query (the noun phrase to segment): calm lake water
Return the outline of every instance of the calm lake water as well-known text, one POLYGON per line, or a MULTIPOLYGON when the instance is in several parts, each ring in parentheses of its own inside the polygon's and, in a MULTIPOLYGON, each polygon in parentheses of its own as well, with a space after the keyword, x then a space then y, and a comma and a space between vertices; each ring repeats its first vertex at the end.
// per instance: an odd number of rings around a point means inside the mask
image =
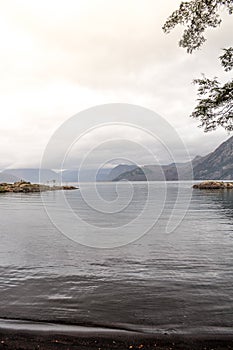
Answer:
MULTIPOLYGON (((197 332, 201 329, 208 331, 231 332, 233 319, 233 192, 229 191, 204 192, 191 189, 191 183, 184 182, 180 184, 184 193, 192 195, 188 211, 182 221, 173 233, 166 233, 165 228, 176 200, 178 183, 167 183, 167 200, 156 225, 147 233, 133 242, 118 248, 106 249, 96 249, 82 245, 69 239, 54 226, 47 214, 39 194, 0 194, 0 318, 14 319, 94 326, 103 326, 152 332, 197 332)), ((96 236, 103 229, 115 227, 115 235, 123 233, 123 226, 132 221, 128 229, 129 236, 147 226, 152 216, 158 217, 158 208, 163 200, 165 183, 153 183, 149 209, 139 226, 133 223, 134 218, 139 216, 148 194, 147 184, 142 182, 133 184, 133 196, 124 210, 106 214, 90 207, 82 198, 80 190, 66 192, 67 201, 74 211, 82 220, 76 228, 80 237, 88 237, 86 222, 98 228, 96 236)), ((62 208, 62 192, 43 193, 46 203, 62 217, 66 215, 66 208, 62 208)), ((112 183, 98 184, 100 195, 108 201, 111 210, 111 202, 116 196, 116 184, 112 183)), ((93 184, 85 184, 81 191, 95 204, 93 184)), ((128 195, 126 183, 117 184, 122 196, 128 195)), ((184 205, 180 202, 177 209, 173 214, 179 216, 185 211, 185 198, 184 205)), ((67 221, 67 224, 71 230, 73 224, 67 221)), ((127 230, 124 236, 127 241, 127 230)))

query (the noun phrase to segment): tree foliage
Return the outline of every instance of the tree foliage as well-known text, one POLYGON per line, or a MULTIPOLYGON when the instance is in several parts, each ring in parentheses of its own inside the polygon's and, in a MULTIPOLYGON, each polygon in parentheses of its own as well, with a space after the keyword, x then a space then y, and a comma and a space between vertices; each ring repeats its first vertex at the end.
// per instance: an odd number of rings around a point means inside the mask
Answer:
MULTIPOLYGON (((182 2, 178 10, 174 11, 164 24, 163 29, 168 34, 176 25, 180 24, 185 26, 183 34, 179 42, 180 46, 186 49, 188 53, 192 53, 194 50, 199 49, 206 40, 204 34, 205 30, 209 27, 217 28, 221 23, 220 12, 222 8, 226 9, 230 15, 233 13, 233 0, 194 0, 187 2, 182 2)), ((201 124, 205 131, 215 130, 217 126, 221 126, 229 131, 233 131, 233 81, 232 79, 224 84, 220 83, 217 78, 209 79, 204 76, 200 79, 195 79, 194 83, 198 85, 198 103, 191 115, 191 116, 200 120, 201 124)), ((233 67, 233 47, 223 49, 223 53, 219 58, 224 70, 227 72, 231 71, 233 67)))
POLYGON ((185 25, 186 27, 179 43, 180 46, 186 48, 188 53, 192 53, 192 51, 199 48, 206 40, 204 33, 207 27, 211 27, 215 28, 220 25, 221 19, 219 13, 222 8, 226 8, 230 15, 233 13, 233 0, 193 0, 188 2, 182 2, 178 10, 174 11, 170 17, 168 18, 163 27, 164 32, 169 33, 177 24, 185 25))

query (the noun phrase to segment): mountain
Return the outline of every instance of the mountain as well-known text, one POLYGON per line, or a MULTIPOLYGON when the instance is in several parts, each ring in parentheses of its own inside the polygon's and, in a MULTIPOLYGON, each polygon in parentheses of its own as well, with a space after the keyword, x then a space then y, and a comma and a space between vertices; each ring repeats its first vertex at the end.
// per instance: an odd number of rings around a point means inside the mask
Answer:
POLYGON ((5 172, 0 172, 0 183, 12 183, 16 182, 20 180, 20 178, 18 178, 18 177, 8 173, 4 171, 5 172))
POLYGON ((193 178, 196 180, 233 180, 233 136, 226 141, 222 143, 219 147, 209 154, 203 157, 197 156, 192 160, 191 164, 188 162, 186 163, 162 165, 161 167, 158 165, 147 165, 135 168, 120 174, 113 179, 113 181, 119 181, 123 180, 134 181, 140 181, 151 180, 160 181, 165 179, 168 181, 173 181, 178 180, 178 174, 177 169, 179 170, 180 180, 191 180, 190 165, 193 167, 193 178), (163 174, 161 171, 162 167, 163 174))
MULTIPOLYGON (((170 181, 174 181, 178 180, 178 171, 179 173, 179 180, 187 180, 191 179, 191 173, 190 168, 191 170, 190 162, 185 163, 181 163, 177 164, 173 163, 168 165, 148 165, 137 167, 132 170, 120 174, 112 181, 120 181, 124 180, 133 181, 163 181, 165 180, 170 181)), ((193 164, 198 164, 201 157, 197 157, 193 160, 193 164)))
POLYGON ((63 182, 78 182, 78 171, 74 169, 75 170, 64 170, 61 174, 62 183, 63 182))
MULTIPOLYGON (((178 180, 178 169, 179 171, 179 180, 191 180, 190 169, 190 164, 193 168, 193 179, 198 180, 233 180, 233 136, 217 147, 214 151, 203 157, 197 155, 191 162, 175 164, 174 163, 160 166, 158 165, 146 165, 138 167, 134 165, 120 164, 113 168, 100 168, 96 173, 96 169, 83 169, 81 175, 81 181, 93 181, 93 176, 96 174, 95 181, 120 181, 124 180, 133 181, 144 181, 149 180, 162 181, 165 179, 168 181, 173 181, 178 180)), ((61 177, 63 182, 78 182, 78 171, 74 169, 66 170, 59 174, 50 169, 28 168, 23 168, 21 169, 7 169, 1 172, 0 173, 0 182, 15 182, 21 180, 29 181, 33 183, 44 183, 54 181, 60 183, 61 177)))
POLYGON ((99 169, 96 177, 96 181, 109 181, 109 175, 112 169, 110 168, 103 168, 99 169))
POLYGON ((161 165, 147 165, 139 167, 137 167, 132 170, 122 173, 116 177, 113 181, 120 181, 124 180, 133 181, 164 181, 165 179, 169 181, 172 180, 176 180, 178 179, 178 175, 177 168, 179 168, 180 172, 178 173, 182 173, 182 179, 184 180, 189 178, 186 174, 190 168, 187 163, 182 164, 177 166, 173 163, 174 164, 159 166, 161 165))
POLYGON ((108 175, 108 181, 112 181, 113 180, 122 174, 128 172, 133 171, 133 170, 138 167, 135 165, 120 164, 115 167, 111 169, 108 175))
MULTIPOLYGON (((16 181, 22 180, 29 181, 33 183, 37 183, 41 182, 46 183, 46 182, 55 180, 58 181, 59 177, 57 173, 52 170, 48 169, 30 168, 21 168, 17 169, 9 169, 5 170, 0 174, 5 174, 10 175, 16 178, 16 181)), ((10 182, 14 182, 14 180, 12 181, 8 181, 10 182)))
POLYGON ((124 180, 133 181, 145 181, 147 180, 146 173, 143 168, 139 167, 135 167, 134 169, 124 172, 121 173, 111 181, 120 181, 124 180))
POLYGON ((107 181, 108 179, 109 172, 112 170, 108 168, 101 168, 97 170, 96 169, 82 169, 81 174, 80 172, 80 180, 79 178, 78 173, 78 169, 68 170, 64 170, 61 175, 62 181, 63 182, 78 182, 79 179, 81 182, 86 182, 93 181, 93 176, 96 180, 97 181, 107 181), (96 170, 97 171, 97 175, 96 172, 96 170))
POLYGON ((212 152, 206 156, 201 158, 202 159, 198 163, 194 168, 194 178, 200 180, 210 179, 213 180, 233 180, 233 136, 224 142, 216 149, 212 152))
MULTIPOLYGON (((31 182, 32 183, 45 183, 54 181, 58 183, 63 182, 78 182, 78 170, 76 169, 65 170, 60 173, 58 173, 50 169, 28 168, 19 168, 17 169, 8 169, 0 172, 0 182, 6 182, 11 183, 22 180, 31 182)), ((93 176, 96 180, 94 181, 108 181, 108 176, 111 169, 107 168, 101 168, 97 170, 95 169, 82 169, 80 180, 86 182, 93 181, 93 176)))

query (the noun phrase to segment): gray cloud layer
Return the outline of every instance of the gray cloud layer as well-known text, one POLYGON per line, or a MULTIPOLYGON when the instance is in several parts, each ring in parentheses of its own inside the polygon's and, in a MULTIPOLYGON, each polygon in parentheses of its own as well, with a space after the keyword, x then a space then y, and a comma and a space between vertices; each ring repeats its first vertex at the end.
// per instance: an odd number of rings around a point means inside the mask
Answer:
POLYGON ((98 0, 62 1, 48 1, 11 0, 1 3, 0 19, 1 75, 0 87, 1 93, 0 113, 1 117, 0 167, 38 166, 45 146, 52 134, 61 123, 74 114, 85 108, 98 104, 113 102, 135 103, 154 110, 170 122, 176 129, 184 140, 192 156, 209 152, 229 135, 220 130, 213 134, 204 135, 202 130, 197 128, 198 123, 188 118, 196 99, 196 89, 191 83, 192 79, 199 76, 203 72, 212 77, 217 75, 222 79, 228 78, 216 61, 221 48, 231 45, 232 19, 226 15, 220 29, 207 31, 208 41, 202 50, 189 55, 182 49, 178 47, 178 39, 181 33, 181 28, 168 35, 163 34, 161 27, 167 17, 178 5, 179 1, 130 0, 108 1, 98 0))

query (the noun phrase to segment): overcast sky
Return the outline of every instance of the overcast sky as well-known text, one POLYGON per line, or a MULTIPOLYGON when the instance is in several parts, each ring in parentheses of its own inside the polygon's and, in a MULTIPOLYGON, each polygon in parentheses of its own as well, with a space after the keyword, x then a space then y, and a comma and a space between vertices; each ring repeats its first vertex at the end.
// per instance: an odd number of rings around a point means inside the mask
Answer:
MULTIPOLYGON (((191 83, 194 78, 199 77, 203 71, 210 77, 219 76, 223 81, 227 79, 227 74, 223 72, 217 59, 221 48, 232 45, 232 16, 225 16, 221 28, 207 31, 207 42, 202 49, 189 56, 184 49, 177 47, 182 28, 176 28, 170 35, 165 35, 161 28, 166 19, 178 6, 180 1, 172 0, 41 0, 0 0, 0 87, 1 91, 0 108, 1 127, 0 150, 0 168, 15 167, 34 167, 38 166, 45 147, 55 130, 70 117, 86 108, 105 103, 119 102, 136 104, 153 110, 167 120, 176 130, 185 143, 192 157, 205 154, 211 151, 230 135, 222 130, 206 134, 198 127, 198 122, 188 117, 195 105, 196 89, 191 83)), ((83 153, 81 144, 76 151, 83 153)), ((138 159, 139 163, 143 164, 143 159, 138 159)))

